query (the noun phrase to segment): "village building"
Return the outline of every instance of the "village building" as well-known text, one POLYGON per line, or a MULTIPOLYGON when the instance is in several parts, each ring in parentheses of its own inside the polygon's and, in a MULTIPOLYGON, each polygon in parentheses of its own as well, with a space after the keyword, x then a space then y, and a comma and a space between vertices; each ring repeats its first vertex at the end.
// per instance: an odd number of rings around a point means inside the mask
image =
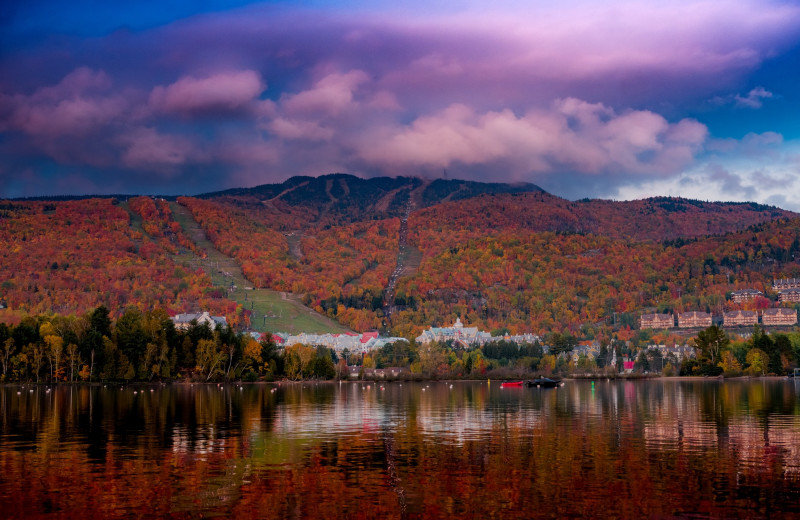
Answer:
POLYGON ((694 358, 696 355, 695 349, 686 345, 680 345, 674 344, 670 346, 662 344, 654 345, 656 344, 647 345, 647 350, 656 350, 661 354, 662 358, 667 359, 668 356, 674 356, 679 361, 689 358, 694 358))
POLYGON ((800 302, 800 288, 790 288, 781 290, 778 294, 778 302, 800 302))
POLYGON ((177 330, 186 330, 190 328, 192 324, 201 325, 206 324, 213 330, 218 325, 223 327, 227 325, 227 319, 223 316, 212 316, 206 311, 199 313, 190 313, 178 314, 171 318, 177 330))
POLYGON ((762 319, 762 324, 765 325, 777 326, 786 325, 793 325, 797 323, 797 310, 786 308, 771 308, 763 310, 762 319))
POLYGON ((624 361, 623 362, 623 372, 626 374, 630 374, 634 371, 635 362, 626 360, 624 361))
POLYGON ((663 329, 672 328, 675 326, 673 314, 643 314, 640 318, 640 329, 663 329))
POLYGON ((678 314, 678 328, 695 328, 708 327, 712 325, 712 315, 709 313, 697 311, 691 311, 678 314))
POLYGON ((284 333, 277 333, 273 335, 273 339, 277 346, 283 347, 298 344, 314 346, 322 346, 330 348, 339 354, 346 350, 351 354, 365 353, 383 347, 387 344, 399 341, 407 342, 406 338, 394 337, 380 337, 378 331, 372 331, 359 334, 350 332, 338 334, 316 334, 302 333, 295 335, 291 335, 284 333))
POLYGON ((350 379, 357 379, 361 378, 373 380, 386 379, 391 379, 409 376, 410 372, 407 368, 399 367, 375 368, 376 369, 353 365, 355 366, 347 366, 347 374, 350 379))
POLYGON ((788 278, 784 279, 777 279, 773 280, 773 290, 777 292, 789 289, 800 289, 800 278, 788 278))
POLYGON ((723 315, 723 325, 728 327, 737 326, 750 326, 758 324, 758 315, 755 311, 737 310, 738 311, 725 312, 723 315))
POLYGON ((731 292, 731 300, 736 303, 742 303, 753 299, 760 296, 764 296, 762 292, 754 289, 743 289, 731 292))
POLYGON ((478 331, 477 327, 465 327, 458 317, 456 321, 451 327, 431 327, 415 339, 418 344, 426 344, 432 342, 445 342, 451 340, 465 347, 472 345, 481 345, 497 339, 492 337, 490 333, 482 331, 478 331))

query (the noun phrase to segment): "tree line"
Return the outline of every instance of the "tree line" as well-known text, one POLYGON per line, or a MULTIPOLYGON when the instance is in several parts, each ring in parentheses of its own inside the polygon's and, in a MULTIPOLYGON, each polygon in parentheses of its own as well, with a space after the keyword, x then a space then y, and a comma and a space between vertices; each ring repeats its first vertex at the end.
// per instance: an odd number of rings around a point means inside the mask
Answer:
POLYGON ((192 324, 187 330, 178 330, 166 312, 159 309, 144 312, 129 306, 115 322, 106 307, 100 306, 81 316, 42 315, 25 317, 16 325, 0 324, 0 356, 3 381, 36 382, 93 382, 104 381, 135 382, 184 380, 203 381, 240 380, 251 381, 281 378, 330 378, 334 376, 335 355, 328 349, 314 349, 298 345, 279 352, 268 333, 260 342, 225 325, 211 329, 207 324, 192 324))

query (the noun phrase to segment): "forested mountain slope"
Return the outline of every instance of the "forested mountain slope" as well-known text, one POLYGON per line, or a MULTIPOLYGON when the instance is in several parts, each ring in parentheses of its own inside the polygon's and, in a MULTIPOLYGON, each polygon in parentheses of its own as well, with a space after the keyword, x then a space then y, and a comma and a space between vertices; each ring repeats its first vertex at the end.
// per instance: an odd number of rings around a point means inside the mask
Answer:
MULTIPOLYGON (((800 276, 800 222, 794 213, 758 204, 712 203, 673 198, 656 198, 627 202, 596 200, 569 201, 544 192, 534 185, 485 184, 465 181, 400 178, 364 179, 338 174, 316 178, 296 177, 278 184, 177 199, 188 209, 217 249, 236 260, 252 286, 299 294, 310 307, 355 330, 388 329, 411 336, 431 324, 448 324, 460 315, 463 321, 489 330, 506 326, 515 331, 577 330, 588 327, 606 331, 635 323, 635 316, 646 310, 721 310, 732 307, 725 293, 745 286, 768 292, 772 278, 800 276), (413 269, 398 264, 413 258, 413 269), (391 278, 394 292, 385 292, 391 278)), ((235 323, 246 324, 246 314, 202 273, 184 269, 181 255, 204 255, 175 220, 166 201, 143 196, 128 200, 12 201, 0 202, 0 301, 17 312, 75 314, 103 303, 117 315, 127 306, 161 307, 173 312, 202 309, 227 314, 235 323)))

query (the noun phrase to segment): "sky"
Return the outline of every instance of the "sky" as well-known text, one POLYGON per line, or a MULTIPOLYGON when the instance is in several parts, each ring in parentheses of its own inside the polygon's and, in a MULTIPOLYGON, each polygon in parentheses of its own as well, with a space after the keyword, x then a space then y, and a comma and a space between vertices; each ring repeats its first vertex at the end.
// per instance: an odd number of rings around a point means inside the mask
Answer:
POLYGON ((800 1, 707 0, 658 2, 573 0, 550 2, 505 0, 252 2, 245 0, 143 0, 135 2, 29 0, 3 3, 0 9, 0 197, 120 193, 191 194, 277 182, 293 176, 343 172, 365 177, 399 175, 501 182, 531 182, 561 197, 623 199, 670 195, 706 200, 754 201, 800 210, 800 1))

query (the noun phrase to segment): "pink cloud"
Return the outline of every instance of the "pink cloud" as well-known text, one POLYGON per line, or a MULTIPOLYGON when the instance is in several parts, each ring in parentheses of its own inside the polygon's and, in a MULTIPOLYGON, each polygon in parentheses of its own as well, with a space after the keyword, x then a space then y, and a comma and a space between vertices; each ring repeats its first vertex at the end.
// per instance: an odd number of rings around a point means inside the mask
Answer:
POLYGON ((295 120, 279 117, 270 122, 266 127, 275 135, 284 139, 303 139, 312 141, 323 140, 329 140, 335 135, 332 129, 322 127, 318 122, 312 121, 295 120))
POLYGON ((187 115, 207 113, 216 114, 222 112, 231 112, 239 110, 251 103, 265 90, 266 86, 258 72, 251 70, 242 70, 233 72, 221 73, 203 78, 197 78, 190 76, 186 76, 167 86, 158 86, 154 88, 150 96, 149 104, 157 111, 187 115))
POLYGON ((354 93, 360 84, 367 82, 369 78, 366 73, 360 70, 352 70, 345 73, 335 73, 327 75, 315 83, 312 88, 295 94, 286 95, 281 99, 281 103, 289 114, 305 114, 314 113, 335 116, 353 106, 354 93))
POLYGON ((118 136, 115 141, 121 146, 121 165, 130 168, 136 169, 155 170, 167 174, 178 174, 179 167, 191 162, 201 162, 207 159, 205 155, 187 138, 175 135, 165 135, 152 128, 137 128, 118 136))
POLYGON ((558 100, 550 110, 533 110, 520 117, 508 110, 479 113, 464 105, 453 105, 433 115, 420 117, 407 126, 384 127, 381 131, 362 136, 359 149, 362 159, 387 166, 443 168, 455 163, 467 165, 489 165, 500 161, 511 166, 518 173, 546 173, 565 169, 590 174, 613 172, 638 174, 656 172, 665 174, 674 173, 691 162, 707 137, 707 129, 700 123, 687 119, 671 124, 661 116, 650 111, 632 110, 619 114, 601 104, 592 104, 574 99, 558 100))
POLYGON ((103 71, 93 71, 87 68, 78 68, 66 76, 56 86, 39 88, 31 95, 18 94, 11 96, 4 96, 4 116, 0 125, 0 129, 20 131, 30 135, 51 138, 61 136, 83 136, 104 126, 117 119, 127 110, 129 103, 125 96, 118 93, 107 93, 111 86, 111 81, 103 71))

